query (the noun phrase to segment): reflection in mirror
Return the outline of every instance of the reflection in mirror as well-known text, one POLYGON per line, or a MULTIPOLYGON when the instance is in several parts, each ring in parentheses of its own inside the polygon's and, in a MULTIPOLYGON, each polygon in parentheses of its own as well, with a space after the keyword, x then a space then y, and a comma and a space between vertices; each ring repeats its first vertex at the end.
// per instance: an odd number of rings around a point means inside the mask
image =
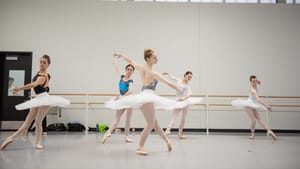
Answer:
POLYGON ((15 93, 11 90, 17 87, 20 87, 24 85, 25 74, 25 70, 9 70, 8 88, 8 96, 24 96, 24 92, 23 91, 16 93, 15 93))

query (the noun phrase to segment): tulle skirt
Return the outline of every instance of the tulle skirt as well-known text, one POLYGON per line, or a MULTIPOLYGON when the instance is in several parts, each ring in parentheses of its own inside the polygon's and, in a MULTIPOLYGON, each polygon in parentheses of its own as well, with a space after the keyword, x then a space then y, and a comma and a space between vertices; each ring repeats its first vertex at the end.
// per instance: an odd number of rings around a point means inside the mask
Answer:
POLYGON ((260 104, 249 99, 246 100, 242 99, 236 99, 231 101, 232 106, 239 108, 250 107, 256 109, 266 110, 266 108, 261 105, 260 104))
POLYGON ((121 97, 118 100, 112 99, 104 103, 106 108, 114 109, 119 110, 117 109, 132 108, 139 108, 143 106, 144 104, 149 103, 154 103, 154 105, 155 109, 174 110, 172 109, 183 108, 188 104, 186 103, 191 103, 195 101, 197 101, 193 99, 185 102, 185 101, 180 102, 178 101, 162 97, 157 95, 151 90, 144 90, 144 91, 138 94, 121 97))
POLYGON ((62 107, 70 104, 70 101, 62 97, 58 96, 52 96, 45 92, 42 93, 38 94, 37 93, 36 97, 30 100, 20 104, 19 104, 14 107, 18 110, 23 110, 32 108, 36 107, 45 106, 55 107, 57 106, 62 107))
POLYGON ((203 100, 203 98, 195 97, 191 97, 183 101, 180 101, 183 103, 184 107, 195 104, 198 104, 202 102, 203 100))

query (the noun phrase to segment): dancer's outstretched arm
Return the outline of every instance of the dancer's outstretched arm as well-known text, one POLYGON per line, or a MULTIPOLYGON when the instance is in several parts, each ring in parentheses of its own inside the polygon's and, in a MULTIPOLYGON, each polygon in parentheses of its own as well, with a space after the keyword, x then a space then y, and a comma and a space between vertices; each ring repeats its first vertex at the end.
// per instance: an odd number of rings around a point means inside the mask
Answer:
POLYGON ((170 87, 174 89, 179 92, 182 92, 177 86, 169 81, 160 74, 156 72, 153 72, 154 76, 154 78, 166 84, 170 87))
POLYGON ((113 64, 118 75, 121 75, 122 73, 122 72, 117 63, 115 62, 113 62, 113 64))
POLYGON ((251 93, 254 94, 258 102, 261 104, 270 111, 272 111, 272 107, 270 106, 265 103, 264 102, 259 96, 257 92, 255 92, 257 91, 253 89, 252 88, 251 93))
MULTIPOLYGON (((179 101, 183 101, 187 99, 191 96, 192 92, 190 87, 191 86, 187 85, 187 95, 183 97, 178 98, 177 100, 179 101)), ((166 72, 165 72, 162 74, 168 76, 171 80, 178 81, 182 80, 181 79, 174 76, 166 72)))
POLYGON ((123 59, 130 64, 132 64, 136 69, 140 71, 142 69, 142 65, 139 64, 135 62, 132 58, 122 54, 116 53, 112 55, 117 58, 122 58, 123 59))
POLYGON ((178 78, 166 72, 165 72, 162 74, 168 76, 171 80, 178 81, 180 81, 180 78, 178 78))
POLYGON ((21 87, 17 87, 11 90, 15 93, 16 93, 22 90, 27 90, 33 88, 37 86, 45 83, 46 79, 47 78, 43 76, 39 76, 36 81, 33 82, 25 85, 21 87))

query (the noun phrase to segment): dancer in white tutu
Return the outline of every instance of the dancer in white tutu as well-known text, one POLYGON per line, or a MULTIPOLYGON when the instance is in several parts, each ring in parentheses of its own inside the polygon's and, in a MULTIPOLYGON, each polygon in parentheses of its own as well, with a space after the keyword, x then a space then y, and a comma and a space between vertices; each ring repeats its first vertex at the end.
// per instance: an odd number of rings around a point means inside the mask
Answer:
POLYGON ((35 134, 36 139, 35 142, 35 149, 43 149, 43 146, 41 144, 42 126, 42 122, 47 113, 50 106, 64 106, 70 103, 69 101, 61 97, 55 96, 48 96, 49 88, 49 84, 50 76, 47 72, 47 69, 50 64, 50 57, 47 55, 43 55, 40 59, 40 69, 38 73, 33 77, 33 82, 24 86, 15 88, 13 90, 14 92, 18 92, 22 90, 27 90, 33 88, 35 92, 36 97, 28 101, 15 106, 17 110, 31 109, 21 127, 13 134, 6 139, 1 146, 1 150, 4 150, 8 144, 12 143, 15 138, 25 133, 28 129, 32 121, 35 120, 35 127, 36 125, 35 134))
POLYGON ((175 101, 170 99, 164 98, 154 94, 155 89, 158 81, 160 81, 166 84, 172 88, 180 92, 180 89, 170 82, 157 72, 152 69, 153 65, 157 63, 158 59, 155 53, 152 49, 144 49, 144 57, 146 64, 144 65, 138 64, 131 58, 121 54, 114 54, 114 56, 118 58, 122 58, 126 61, 134 66, 140 73, 143 85, 142 92, 136 95, 132 95, 119 99, 114 106, 109 106, 110 108, 127 107, 139 107, 144 115, 147 125, 142 131, 141 138, 139 144, 139 148, 137 148, 136 153, 142 155, 147 155, 147 153, 144 149, 144 145, 146 140, 153 128, 154 128, 156 132, 160 135, 167 145, 168 151, 172 151, 172 145, 168 138, 164 133, 162 129, 159 125, 157 120, 155 116, 155 108, 172 109, 180 105, 175 101))
MULTIPOLYGON (((113 64, 115 68, 117 73, 121 78, 119 82, 119 88, 120 94, 115 98, 111 100, 106 104, 110 104, 109 102, 114 102, 120 98, 121 97, 125 97, 133 93, 133 81, 131 78, 132 75, 135 69, 133 65, 129 64, 125 67, 125 75, 123 75, 121 70, 118 66, 116 62, 113 62, 113 64)), ((125 109, 121 109, 117 110, 116 114, 115 119, 111 125, 110 124, 109 128, 104 135, 104 136, 102 140, 103 145, 107 139, 107 138, 111 136, 111 132, 116 128, 120 121, 121 116, 123 115, 126 110, 127 112, 126 116, 125 129, 125 142, 132 142, 134 141, 128 138, 128 137, 130 129, 130 122, 132 114, 132 108, 123 108, 125 109)))
POLYGON ((191 71, 187 71, 184 75, 183 79, 178 78, 173 76, 168 73, 163 73, 163 74, 168 76, 171 79, 177 82, 177 86, 183 91, 181 92, 176 92, 177 101, 180 101, 184 103, 186 105, 182 108, 175 109, 174 108, 172 117, 169 123, 168 127, 165 132, 167 135, 171 133, 171 129, 173 126, 176 119, 180 112, 182 112, 178 132, 178 138, 180 139, 184 139, 183 133, 184 123, 185 125, 186 116, 188 111, 189 105, 200 103, 202 100, 202 98, 198 98, 190 97, 192 93, 191 89, 189 85, 189 81, 191 80, 193 75, 191 71))
POLYGON ((250 78, 250 92, 249 97, 247 100, 237 99, 232 101, 231 104, 236 107, 243 107, 247 113, 250 118, 251 122, 251 136, 248 138, 253 139, 255 138, 255 129, 256 121, 258 121, 261 126, 265 129, 266 129, 269 135, 271 135, 274 140, 278 139, 277 138, 273 131, 266 126, 262 120, 258 111, 258 109, 269 110, 267 111, 272 111, 272 107, 263 102, 263 100, 259 97, 258 93, 258 89, 257 85, 261 83, 260 82, 259 79, 258 81, 255 75, 251 75, 250 78))

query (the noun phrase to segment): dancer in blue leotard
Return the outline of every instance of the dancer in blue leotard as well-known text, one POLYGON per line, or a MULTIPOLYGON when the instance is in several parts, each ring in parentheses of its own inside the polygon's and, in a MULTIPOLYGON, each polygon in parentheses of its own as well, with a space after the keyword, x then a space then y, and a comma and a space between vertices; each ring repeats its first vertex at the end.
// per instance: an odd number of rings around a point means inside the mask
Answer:
MULTIPOLYGON (((133 92, 133 81, 131 78, 132 75, 135 69, 133 65, 129 64, 125 67, 125 75, 122 74, 122 72, 118 66, 116 62, 113 62, 114 65, 117 73, 121 76, 119 83, 119 90, 120 94, 115 98, 109 101, 107 104, 109 104, 109 102, 114 102, 120 98, 121 97, 125 97, 129 95, 133 92)), ((116 114, 115 119, 111 125, 110 125, 108 130, 107 131, 104 135, 104 136, 102 140, 103 145, 107 139, 111 134, 112 131, 116 128, 120 121, 121 116, 123 115, 126 110, 127 112, 125 126, 125 142, 132 142, 134 141, 128 138, 128 137, 130 129, 130 122, 132 114, 132 108, 124 108, 116 111, 116 114)))

